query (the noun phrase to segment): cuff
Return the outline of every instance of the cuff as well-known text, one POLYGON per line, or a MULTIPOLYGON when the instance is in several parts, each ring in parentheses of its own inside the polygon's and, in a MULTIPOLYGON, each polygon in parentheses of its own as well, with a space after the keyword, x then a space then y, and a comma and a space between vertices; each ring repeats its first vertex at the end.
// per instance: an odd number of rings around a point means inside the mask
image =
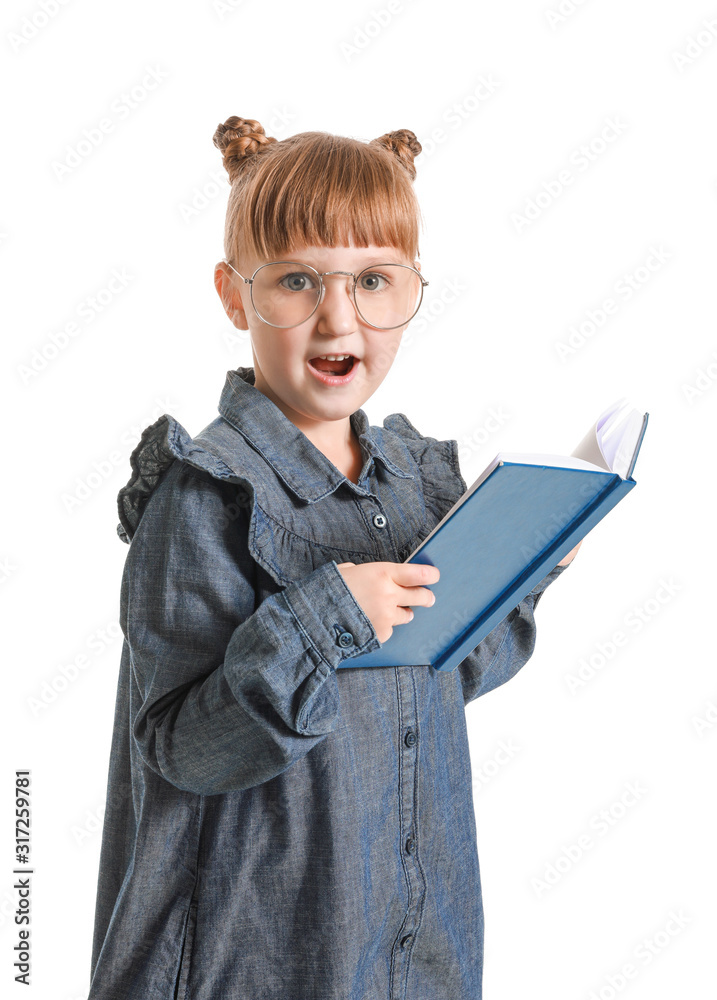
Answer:
POLYGON ((306 582, 298 581, 284 591, 285 598, 299 628, 329 667, 336 669, 341 662, 349 657, 378 649, 380 645, 373 626, 343 578, 335 560, 331 560, 312 573, 306 582))

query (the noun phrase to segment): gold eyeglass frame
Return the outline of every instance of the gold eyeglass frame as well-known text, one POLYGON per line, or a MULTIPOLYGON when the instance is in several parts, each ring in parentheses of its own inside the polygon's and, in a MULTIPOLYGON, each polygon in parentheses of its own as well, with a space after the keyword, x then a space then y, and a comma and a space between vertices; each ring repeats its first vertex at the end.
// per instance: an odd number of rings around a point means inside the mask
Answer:
POLYGON ((254 302, 253 291, 253 284, 257 274, 262 268, 275 264, 294 264, 298 267, 307 269, 316 275, 319 280, 319 294, 313 310, 302 322, 306 322, 312 316, 323 300, 324 292, 324 286, 323 277, 329 275, 340 275, 349 276, 354 279, 351 291, 351 295, 357 313, 366 324, 376 329, 389 330, 404 326, 414 318, 422 304, 423 290, 429 283, 416 268, 409 265, 392 262, 370 265, 357 274, 351 272, 338 270, 326 272, 319 272, 312 266, 301 262, 288 260, 271 261, 261 265, 257 268, 250 279, 240 274, 225 257, 222 262, 227 264, 245 283, 250 285, 250 295, 253 308, 260 320, 270 326, 281 329, 288 329, 298 324, 281 325, 272 323, 262 317, 254 302), (421 294, 417 305, 412 315, 401 323, 390 327, 378 327, 368 321, 360 311, 356 298, 356 288, 358 280, 364 273, 373 271, 389 264, 396 267, 403 267, 413 271, 419 278, 421 282, 421 294))

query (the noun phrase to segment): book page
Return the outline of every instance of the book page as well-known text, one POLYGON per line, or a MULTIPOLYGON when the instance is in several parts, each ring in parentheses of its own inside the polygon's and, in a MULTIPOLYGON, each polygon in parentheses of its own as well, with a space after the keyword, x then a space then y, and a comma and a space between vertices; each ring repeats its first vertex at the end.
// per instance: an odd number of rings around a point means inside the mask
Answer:
POLYGON ((629 470, 642 429, 645 415, 630 405, 626 398, 622 397, 605 410, 572 453, 572 455, 583 459, 602 469, 615 473, 624 479, 629 475, 629 470))

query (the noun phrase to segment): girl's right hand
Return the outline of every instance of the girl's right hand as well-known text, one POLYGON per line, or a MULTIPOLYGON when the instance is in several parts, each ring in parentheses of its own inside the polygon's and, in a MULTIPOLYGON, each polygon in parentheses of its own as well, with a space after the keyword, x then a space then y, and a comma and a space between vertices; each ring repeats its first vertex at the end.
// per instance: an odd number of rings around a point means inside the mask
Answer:
POLYGON ((372 623, 378 639, 381 644, 390 638, 394 626, 411 621, 414 616, 411 605, 431 607, 435 602, 435 596, 426 585, 436 583, 441 575, 438 568, 429 564, 376 561, 362 564, 347 562, 336 565, 356 600, 372 623))

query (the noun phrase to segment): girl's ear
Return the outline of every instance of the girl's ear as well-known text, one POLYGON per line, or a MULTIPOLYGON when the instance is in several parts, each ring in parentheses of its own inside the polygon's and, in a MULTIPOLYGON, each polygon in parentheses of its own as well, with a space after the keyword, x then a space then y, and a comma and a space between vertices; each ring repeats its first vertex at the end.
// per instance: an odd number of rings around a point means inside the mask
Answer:
POLYGON ((245 330, 249 329, 241 294, 235 282, 229 269, 222 261, 215 266, 214 277, 214 283, 225 311, 230 320, 238 329, 245 330))

